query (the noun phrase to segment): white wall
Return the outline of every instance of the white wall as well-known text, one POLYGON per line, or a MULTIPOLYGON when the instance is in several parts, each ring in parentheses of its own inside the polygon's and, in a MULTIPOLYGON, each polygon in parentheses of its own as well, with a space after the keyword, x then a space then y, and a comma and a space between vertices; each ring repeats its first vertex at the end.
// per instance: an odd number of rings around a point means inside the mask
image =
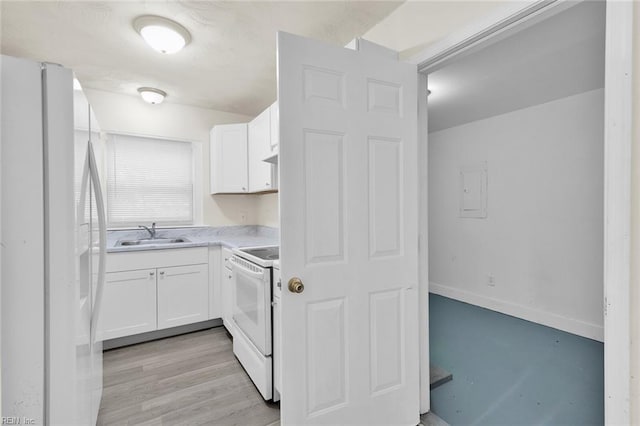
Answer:
POLYGON ((540 105, 429 134, 429 252, 431 291, 594 339, 603 340, 602 296, 603 292, 603 90, 599 89, 540 105), (459 167, 483 161, 488 163, 488 217, 484 219, 459 218, 459 167), (494 277, 495 286, 488 286, 489 275, 494 277))
POLYGON ((261 225, 279 228, 280 227, 279 218, 279 208, 278 201, 279 203, 278 192, 273 194, 267 194, 259 196, 257 203, 258 214, 257 223, 261 225))
POLYGON ((369 30, 362 37, 373 42, 397 51, 401 53, 401 57, 406 58, 420 51, 430 44, 471 23, 484 15, 510 2, 505 0, 490 1, 486 0, 440 1, 408 0, 396 9, 386 18, 369 30))
POLYGON ((242 115, 177 104, 165 103, 158 105, 149 105, 136 96, 131 96, 96 90, 86 89, 85 92, 95 111, 96 116, 103 131, 170 138, 193 141, 202 144, 202 183, 200 191, 202 195, 202 223, 215 226, 225 225, 258 223, 257 196, 243 195, 209 195, 209 131, 212 126, 219 124, 249 121, 251 117, 242 115))

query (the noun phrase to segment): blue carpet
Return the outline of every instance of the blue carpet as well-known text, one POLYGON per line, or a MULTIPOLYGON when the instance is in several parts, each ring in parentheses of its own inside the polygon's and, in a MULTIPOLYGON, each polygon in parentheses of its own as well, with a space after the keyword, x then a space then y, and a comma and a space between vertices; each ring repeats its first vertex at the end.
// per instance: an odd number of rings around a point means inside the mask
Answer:
POLYGON ((431 362, 451 372, 454 379, 431 392, 432 410, 451 425, 604 425, 604 367, 602 343, 440 296, 430 294, 430 350, 431 362))

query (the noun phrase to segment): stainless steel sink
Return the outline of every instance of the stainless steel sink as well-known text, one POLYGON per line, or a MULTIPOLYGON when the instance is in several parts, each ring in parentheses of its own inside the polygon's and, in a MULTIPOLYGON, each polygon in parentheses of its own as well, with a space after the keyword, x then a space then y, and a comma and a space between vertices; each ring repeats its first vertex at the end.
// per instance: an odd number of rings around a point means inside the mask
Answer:
POLYGON ((116 243, 116 246, 127 246, 150 245, 162 245, 182 243, 187 243, 191 241, 187 239, 182 237, 178 238, 161 238, 149 239, 127 240, 121 240, 116 243))

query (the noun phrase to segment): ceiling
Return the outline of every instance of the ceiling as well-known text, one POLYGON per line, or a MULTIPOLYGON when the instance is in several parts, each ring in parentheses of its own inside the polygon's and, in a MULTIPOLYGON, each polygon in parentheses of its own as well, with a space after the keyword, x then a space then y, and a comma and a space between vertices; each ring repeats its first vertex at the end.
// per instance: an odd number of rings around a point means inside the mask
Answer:
POLYGON ((169 93, 166 102, 190 105, 250 115, 256 115, 276 99, 276 31, 281 30, 342 45, 363 34, 401 5, 403 1, 307 1, 303 2, 233 1, 3 1, 1 5, 1 52, 5 54, 62 64, 74 70, 83 87, 119 93, 135 95, 139 86, 157 87, 169 93), (184 50, 173 55, 163 55, 149 48, 132 27, 133 18, 145 14, 152 14, 171 18, 186 27, 192 35, 192 41, 184 50))
POLYGON ((604 1, 586 1, 492 44, 457 58, 442 68, 429 74, 429 132, 437 131, 591 90, 604 87, 604 60, 605 8, 604 1))

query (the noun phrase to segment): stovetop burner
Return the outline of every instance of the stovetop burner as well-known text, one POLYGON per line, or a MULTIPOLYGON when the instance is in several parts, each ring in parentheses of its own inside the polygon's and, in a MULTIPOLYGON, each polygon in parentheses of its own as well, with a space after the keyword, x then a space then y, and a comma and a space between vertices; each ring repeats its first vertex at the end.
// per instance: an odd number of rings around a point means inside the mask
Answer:
POLYGON ((273 246, 271 247, 253 248, 241 249, 238 250, 248 254, 256 257, 260 259, 269 260, 279 260, 279 246, 273 246))

